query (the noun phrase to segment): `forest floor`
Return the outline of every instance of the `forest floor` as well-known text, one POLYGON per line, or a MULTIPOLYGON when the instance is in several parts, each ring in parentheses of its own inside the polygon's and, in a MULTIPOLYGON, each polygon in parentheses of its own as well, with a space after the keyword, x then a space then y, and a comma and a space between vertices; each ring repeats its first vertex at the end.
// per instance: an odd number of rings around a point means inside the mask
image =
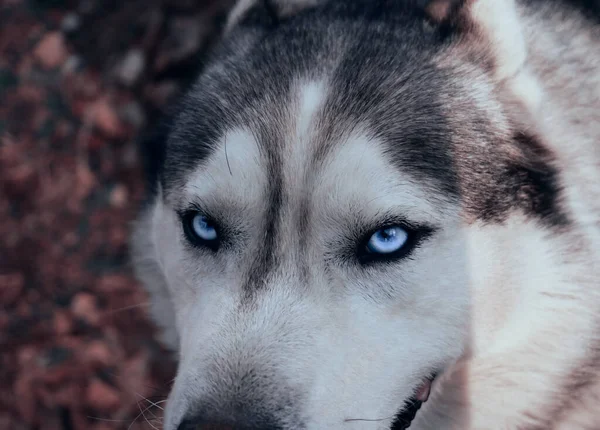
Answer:
POLYGON ((127 243, 129 227, 143 197, 144 185, 135 139, 188 84, 199 69, 199 60, 221 20, 227 2, 216 0, 0 0, 0 223, 0 429, 23 430, 99 430, 160 428, 161 407, 174 376, 175 363, 156 340, 147 313, 147 296, 132 275, 127 243))

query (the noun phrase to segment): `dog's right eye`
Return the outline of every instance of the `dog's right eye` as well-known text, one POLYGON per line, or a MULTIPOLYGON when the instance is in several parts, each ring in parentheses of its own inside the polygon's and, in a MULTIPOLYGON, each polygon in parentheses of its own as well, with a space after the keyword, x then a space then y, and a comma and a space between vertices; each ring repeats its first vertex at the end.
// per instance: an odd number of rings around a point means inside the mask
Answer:
POLYGON ((367 251, 374 254, 385 255, 392 254, 398 251, 408 242, 409 234, 407 230, 399 226, 394 226, 378 230, 370 236, 367 246, 367 251))
POLYGON ((361 264, 366 264, 396 261, 407 257, 426 238, 434 232, 433 228, 426 226, 410 226, 403 222, 393 222, 381 228, 372 231, 363 237, 358 246, 357 255, 358 259, 361 264))
POLYGON ((184 233, 189 241, 196 246, 206 247, 216 251, 219 246, 219 231, 217 225, 208 217, 198 212, 191 212, 186 214, 182 217, 184 233))

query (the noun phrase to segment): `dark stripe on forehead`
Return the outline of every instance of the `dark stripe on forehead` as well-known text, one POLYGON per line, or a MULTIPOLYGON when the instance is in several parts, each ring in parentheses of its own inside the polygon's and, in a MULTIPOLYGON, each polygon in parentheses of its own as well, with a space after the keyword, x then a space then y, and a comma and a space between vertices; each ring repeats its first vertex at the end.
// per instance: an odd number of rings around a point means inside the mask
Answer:
MULTIPOLYGON (((431 64, 432 53, 430 46, 418 40, 406 40, 401 33, 383 29, 381 24, 356 27, 356 36, 348 46, 341 60, 332 75, 328 98, 325 103, 324 114, 320 121, 321 147, 316 151, 313 159, 317 164, 323 161, 334 147, 353 133, 364 133, 383 142, 383 149, 391 163, 423 185, 431 185, 432 189, 448 197, 458 198, 458 180, 453 166, 451 130, 442 108, 440 96, 434 89, 443 87, 444 74, 431 64)), ((418 27, 407 32, 422 32, 418 27)))
MULTIPOLYGON (((278 127, 271 124, 262 123, 255 137, 260 147, 267 175, 267 183, 264 221, 261 226, 260 236, 256 253, 247 273, 245 281, 242 286, 246 299, 251 299, 256 291, 265 285, 265 281, 271 271, 279 265, 279 255, 277 245, 280 227, 280 215, 285 199, 282 168, 283 166, 281 150, 283 141, 282 124, 278 127)), ((284 122, 275 120, 275 124, 284 122)))
POLYGON ((435 108, 437 102, 432 83, 408 78, 411 73, 425 67, 430 54, 439 44, 435 36, 424 31, 418 9, 403 2, 359 0, 353 2, 333 1, 289 19, 275 29, 257 27, 247 28, 216 51, 211 63, 195 88, 188 96, 166 154, 167 177, 178 186, 183 180, 186 173, 197 168, 213 150, 214 145, 226 130, 245 125, 250 127, 257 117, 267 117, 283 103, 291 82, 312 75, 318 78, 324 72, 331 85, 326 110, 330 113, 321 120, 324 146, 315 155, 317 161, 323 158, 344 132, 365 123, 374 134, 385 139, 392 159, 419 179, 434 181, 445 190, 452 191, 453 179, 446 149, 437 137, 445 135, 443 118, 435 108), (402 98, 402 94, 395 94, 401 86, 397 76, 406 78, 405 86, 416 86, 410 97, 402 98))
POLYGON ((223 45, 213 57, 215 61, 211 63, 192 90, 185 97, 168 142, 165 165, 168 179, 168 188, 177 188, 185 179, 185 175, 201 166, 227 131, 236 128, 246 128, 256 133, 259 127, 274 129, 278 125, 275 120, 287 107, 289 90, 292 82, 305 74, 318 63, 316 59, 322 40, 311 32, 298 36, 304 32, 293 27, 285 27, 276 33, 264 34, 258 31, 244 34, 252 43, 245 40, 223 45), (298 38, 302 38, 302 43, 298 43, 298 38), (239 45, 245 46, 240 50, 239 45))
POLYGON ((187 95, 180 104, 179 114, 174 120, 171 133, 165 143, 164 175, 161 179, 163 188, 168 195, 172 190, 178 191, 183 187, 187 174, 201 167, 216 148, 217 143, 234 121, 234 117, 231 111, 222 106, 217 96, 208 91, 197 94, 193 92, 187 95))

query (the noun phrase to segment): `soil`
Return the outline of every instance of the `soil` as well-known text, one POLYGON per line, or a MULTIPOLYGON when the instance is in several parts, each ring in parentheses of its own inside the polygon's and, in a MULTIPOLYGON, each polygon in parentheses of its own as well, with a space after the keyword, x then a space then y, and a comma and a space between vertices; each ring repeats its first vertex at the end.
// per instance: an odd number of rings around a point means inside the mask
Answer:
POLYGON ((130 226, 145 193, 136 139, 188 85, 199 71, 203 53, 218 32, 228 2, 217 0, 0 0, 0 29, 0 429, 31 430, 97 430, 161 428, 162 405, 176 370, 171 355, 155 339, 155 330, 147 315, 148 298, 132 275, 127 242, 130 226))

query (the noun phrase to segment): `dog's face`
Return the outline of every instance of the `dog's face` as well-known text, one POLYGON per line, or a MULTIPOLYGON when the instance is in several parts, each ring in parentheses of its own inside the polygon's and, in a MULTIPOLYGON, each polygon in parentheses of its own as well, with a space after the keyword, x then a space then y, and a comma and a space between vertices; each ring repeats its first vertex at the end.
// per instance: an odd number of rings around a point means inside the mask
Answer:
MULTIPOLYGON (((396 414, 411 397, 426 398, 427 379, 461 356, 468 342, 470 323, 470 292, 474 282, 473 251, 477 246, 470 231, 474 222, 498 223, 524 199, 513 179, 515 172, 528 172, 511 128, 485 69, 470 65, 458 73, 442 53, 449 43, 423 22, 418 11, 402 6, 378 15, 376 2, 357 2, 356 8, 333 5, 308 10, 274 26, 258 5, 230 34, 174 116, 156 159, 156 194, 136 227, 134 246, 139 260, 138 271, 153 296, 155 315, 176 340, 181 364, 168 404, 165 428, 202 428, 199 423, 214 423, 242 428, 321 429, 389 429, 396 414)), ((531 189, 539 184, 523 174, 517 176, 531 189)))

